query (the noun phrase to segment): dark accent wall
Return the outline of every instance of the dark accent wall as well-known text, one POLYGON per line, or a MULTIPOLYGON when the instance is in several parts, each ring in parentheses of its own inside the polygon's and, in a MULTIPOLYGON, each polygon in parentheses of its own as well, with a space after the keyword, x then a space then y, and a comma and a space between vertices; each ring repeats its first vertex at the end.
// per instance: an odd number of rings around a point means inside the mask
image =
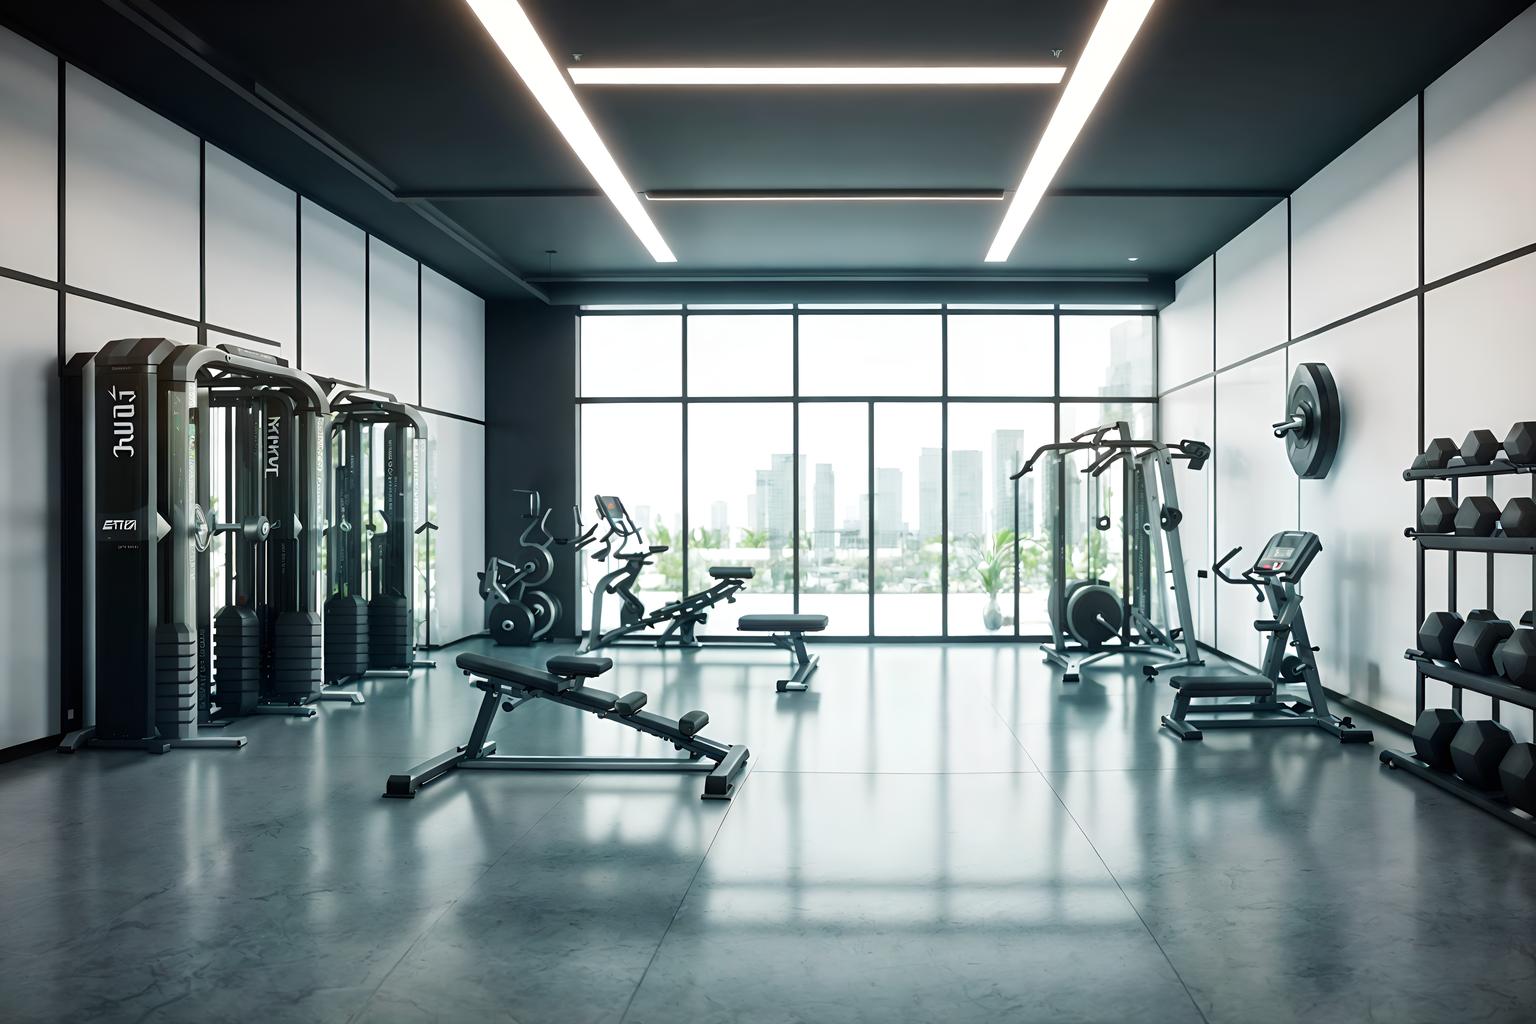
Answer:
MULTIPOLYGON (((503 301, 488 303, 486 333, 486 539, 488 552, 513 561, 524 525, 528 497, 513 492, 521 487, 540 490, 546 508, 551 508, 550 529, 558 536, 570 536, 574 528, 571 507, 579 502, 577 472, 579 440, 575 398, 577 391, 577 307, 503 301)), ((547 587, 564 605, 564 620, 555 633, 561 637, 575 636, 580 627, 575 556, 567 546, 555 546, 555 573, 547 587)))

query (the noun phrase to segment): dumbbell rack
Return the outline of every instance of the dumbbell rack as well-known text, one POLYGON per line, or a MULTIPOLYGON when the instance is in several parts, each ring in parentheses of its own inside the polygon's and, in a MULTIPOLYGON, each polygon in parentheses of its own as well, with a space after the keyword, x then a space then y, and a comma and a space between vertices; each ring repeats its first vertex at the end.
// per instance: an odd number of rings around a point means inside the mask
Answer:
MULTIPOLYGON (((1424 533, 1412 528, 1404 531, 1418 545, 1417 572, 1417 627, 1426 615, 1425 575, 1426 551, 1446 551, 1447 569, 1447 609, 1455 610, 1458 603, 1458 553, 1483 553, 1486 557, 1486 608, 1495 607, 1495 564, 1497 555, 1525 555, 1530 559, 1533 605, 1536 605, 1536 537, 1482 537, 1424 533)), ((1427 678, 1451 685, 1453 710, 1461 714, 1464 690, 1471 690, 1492 698, 1492 719, 1500 720, 1502 703, 1512 704, 1531 711, 1536 726, 1536 691, 1524 689, 1497 677, 1467 671, 1457 666, 1429 659, 1412 648, 1404 656, 1416 666, 1415 719, 1424 711, 1427 678)), ((1500 794, 1481 791, 1452 774, 1429 767, 1413 753, 1383 749, 1379 755, 1381 763, 1427 781, 1535 837, 1536 819, 1510 807, 1500 794)), ((1524 475, 1530 479, 1532 495, 1536 499, 1536 465, 1523 465, 1497 460, 1485 465, 1454 465, 1436 468, 1411 468, 1403 472, 1403 479, 1419 483, 1418 503, 1424 504, 1423 482, 1433 480, 1450 482, 1452 501, 1459 501, 1462 479, 1483 479, 1488 496, 1492 497, 1495 476, 1524 475)))

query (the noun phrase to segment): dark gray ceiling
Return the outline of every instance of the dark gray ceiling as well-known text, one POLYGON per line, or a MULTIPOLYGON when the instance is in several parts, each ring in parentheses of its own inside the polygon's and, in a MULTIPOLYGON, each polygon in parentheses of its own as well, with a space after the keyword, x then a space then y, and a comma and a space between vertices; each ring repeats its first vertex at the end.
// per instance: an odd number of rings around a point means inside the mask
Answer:
MULTIPOLYGON (((655 265, 592 183, 467 8, 456 0, 34 0, 6 0, 0 11, 7 23, 489 296, 594 296, 597 281, 623 281, 626 294, 647 294, 637 282, 673 280, 673 294, 698 282, 880 278, 1008 288, 1021 279, 1094 276, 1162 286, 1220 245, 1525 7, 1532 0, 1160 0, 1055 184, 1006 267, 983 264, 1003 203, 647 204, 680 262, 655 265), (469 191, 537 193, 514 198, 401 200, 396 197, 469 191)), ((581 100, 636 190, 760 188, 1012 188, 1056 100, 1056 87, 775 90, 579 89, 581 100)), ((559 62, 578 51, 589 64, 1049 63, 1052 48, 1074 63, 1102 6, 1097 0, 884 0, 777 0, 762 5, 701 0, 536 0, 525 4, 559 62)))

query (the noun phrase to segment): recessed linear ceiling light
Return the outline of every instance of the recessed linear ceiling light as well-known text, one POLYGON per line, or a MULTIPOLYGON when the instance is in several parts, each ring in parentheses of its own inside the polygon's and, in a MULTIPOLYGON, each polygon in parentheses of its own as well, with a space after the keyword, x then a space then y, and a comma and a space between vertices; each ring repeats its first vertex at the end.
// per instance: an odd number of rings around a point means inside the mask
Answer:
POLYGON ((882 190, 744 190, 740 191, 690 190, 654 190, 644 193, 647 200, 654 202, 719 202, 736 203, 783 202, 999 202, 1007 196, 1002 190, 882 190))
POLYGON ((1154 0, 1109 0, 1106 5, 1042 135, 985 258, 987 262, 1006 262, 1032 215, 1139 30, 1154 0))
POLYGON ((465 0, 593 178, 657 263, 673 263, 676 259, 584 111, 517 0, 465 0))
POLYGON ((574 66, 567 69, 573 82, 579 85, 698 86, 935 86, 1059 84, 1064 76, 1065 68, 1048 66, 934 67, 602 67, 574 66))

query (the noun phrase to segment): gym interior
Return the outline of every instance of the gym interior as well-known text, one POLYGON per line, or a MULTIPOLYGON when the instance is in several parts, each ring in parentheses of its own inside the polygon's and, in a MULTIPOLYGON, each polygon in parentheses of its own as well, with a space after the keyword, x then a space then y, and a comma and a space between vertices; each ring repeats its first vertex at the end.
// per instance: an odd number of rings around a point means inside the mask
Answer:
POLYGON ((1525 0, 1280 3, 1177 0, 717 4, 531 0, 7 0, 0 4, 0 423, 5 440, 0 636, 0 1020, 283 1022, 1531 1021, 1536 1013, 1536 9, 1525 0))

